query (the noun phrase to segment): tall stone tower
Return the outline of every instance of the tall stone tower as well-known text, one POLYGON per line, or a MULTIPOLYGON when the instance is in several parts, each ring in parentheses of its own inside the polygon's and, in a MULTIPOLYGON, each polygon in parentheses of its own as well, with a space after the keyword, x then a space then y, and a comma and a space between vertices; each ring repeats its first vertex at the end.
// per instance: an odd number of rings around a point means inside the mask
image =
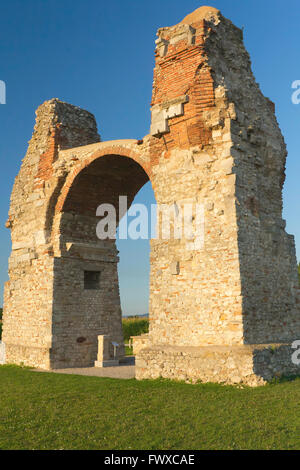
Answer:
MULTIPOLYGON (((260 383, 276 374, 298 372, 291 362, 292 348, 282 345, 270 349, 270 343, 288 343, 300 337, 299 291, 294 238, 285 232, 285 222, 282 218, 282 189, 285 177, 286 147, 274 113, 274 104, 263 96, 251 70, 251 63, 243 42, 243 33, 213 7, 201 7, 175 26, 159 29, 156 44, 156 60, 153 86, 151 140, 150 152, 152 165, 156 165, 154 184, 160 203, 197 202, 204 205, 204 245, 202 249, 188 251, 185 239, 169 241, 154 240, 152 244, 151 263, 151 280, 150 335, 139 342, 145 347, 138 353, 137 374, 139 378, 160 376, 193 380, 260 383)), ((136 340, 137 352, 141 346, 136 340)))
POLYGON ((204 222, 201 226, 203 238, 199 245, 197 236, 199 221, 193 212, 189 215, 190 233, 177 237, 165 237, 158 217, 158 238, 151 240, 150 315, 150 334, 135 340, 137 379, 159 377, 232 383, 261 384, 275 376, 299 374, 299 367, 293 363, 291 343, 300 337, 299 291, 294 239, 285 232, 285 223, 282 217, 282 191, 285 175, 286 148, 274 112, 274 104, 263 96, 252 74, 250 60, 243 43, 242 31, 212 7, 201 7, 178 24, 158 31, 151 112, 151 131, 144 139, 100 142, 94 117, 90 113, 56 99, 45 102, 38 110, 35 130, 13 190, 8 225, 11 230, 13 243, 9 266, 10 279, 5 288, 3 340, 6 346, 6 361, 45 368, 91 366, 97 358, 97 335, 106 335, 120 344, 119 356, 123 355, 121 317, 117 269, 118 256, 114 239, 98 240, 96 234, 96 209, 102 203, 111 203, 117 208, 119 196, 127 195, 129 206, 140 188, 150 179, 159 206, 164 205, 180 215, 186 205, 201 206, 204 222))

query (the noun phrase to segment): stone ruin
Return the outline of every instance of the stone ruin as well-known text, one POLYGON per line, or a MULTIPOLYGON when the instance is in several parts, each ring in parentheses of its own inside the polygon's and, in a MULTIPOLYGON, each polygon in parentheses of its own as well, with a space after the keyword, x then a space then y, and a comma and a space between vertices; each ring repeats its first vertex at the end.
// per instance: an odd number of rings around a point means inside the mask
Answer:
MULTIPOLYGON (((38 107, 34 132, 13 189, 7 227, 11 229, 12 251, 9 262, 9 281, 5 286, 3 339, 6 349, 6 361, 45 369, 92 366, 97 359, 99 334, 123 345, 123 341, 117 268, 118 254, 114 240, 99 240, 96 236, 96 208, 102 203, 112 203, 118 208, 118 195, 127 195, 130 203, 144 184, 150 179, 158 204, 202 203, 205 211, 205 240, 202 249, 189 250, 186 238, 165 240, 161 238, 151 240, 150 311, 150 334, 135 339, 136 379, 164 377, 189 381, 262 384, 276 376, 298 374, 300 369, 291 362, 291 342, 300 338, 299 290, 294 238, 285 232, 285 222, 282 218, 282 190, 285 178, 286 147, 275 116, 274 104, 262 94, 252 73, 250 59, 243 43, 243 33, 213 7, 201 7, 174 26, 159 29, 156 42, 151 131, 143 140, 101 141, 93 114, 54 98, 38 107)), ((117 352, 120 359, 125 353, 122 345, 117 352)))

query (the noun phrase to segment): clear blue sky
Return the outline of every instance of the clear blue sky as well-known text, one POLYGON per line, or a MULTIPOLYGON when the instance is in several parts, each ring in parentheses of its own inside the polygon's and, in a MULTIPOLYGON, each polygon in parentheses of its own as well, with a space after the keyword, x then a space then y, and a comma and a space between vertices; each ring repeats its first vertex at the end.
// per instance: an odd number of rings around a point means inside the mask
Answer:
MULTIPOLYGON (((35 109, 45 100, 56 97, 89 110, 94 114, 103 140, 122 138, 140 138, 149 132, 151 91, 154 60, 154 45, 156 30, 160 27, 176 24, 186 15, 205 3, 193 0, 109 0, 2 0, 0 12, 0 80, 5 80, 7 87, 7 105, 0 105, 1 138, 0 143, 1 168, 0 201, 0 240, 1 246, 0 281, 1 287, 7 276, 7 259, 10 249, 9 231, 4 227, 8 212, 10 192, 33 130, 35 109)), ((299 180, 300 160, 298 155, 300 122, 300 107, 291 103, 291 83, 299 78, 300 4, 297 0, 285 2, 278 0, 211 0, 208 4, 218 8, 239 27, 244 27, 245 44, 251 56, 254 72, 264 94, 276 103, 276 113, 288 147, 287 179, 284 190, 284 216, 287 220, 287 232, 295 234, 298 253, 300 248, 299 193, 299 180)), ((148 294, 149 254, 148 242, 120 242, 121 257, 120 272, 123 310, 125 314, 148 312, 148 294)), ((149 185, 138 196, 139 201, 154 202, 149 185)))

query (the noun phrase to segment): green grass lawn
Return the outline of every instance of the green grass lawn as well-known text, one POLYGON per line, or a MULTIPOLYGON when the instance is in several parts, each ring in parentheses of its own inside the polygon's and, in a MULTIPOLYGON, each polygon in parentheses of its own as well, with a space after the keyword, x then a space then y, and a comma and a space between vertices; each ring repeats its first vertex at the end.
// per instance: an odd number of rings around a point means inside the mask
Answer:
POLYGON ((300 449, 300 379, 252 389, 208 384, 190 385, 162 380, 148 381, 122 380, 35 372, 12 366, 0 366, 0 449, 205 449, 300 449))

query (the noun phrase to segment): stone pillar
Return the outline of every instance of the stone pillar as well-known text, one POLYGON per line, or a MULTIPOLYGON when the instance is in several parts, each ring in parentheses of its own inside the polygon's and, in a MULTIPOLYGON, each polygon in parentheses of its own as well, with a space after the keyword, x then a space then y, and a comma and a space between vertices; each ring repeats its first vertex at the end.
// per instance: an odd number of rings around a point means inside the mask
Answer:
POLYGON ((119 360, 116 354, 116 358, 114 355, 113 345, 111 339, 111 337, 107 335, 99 335, 98 338, 98 350, 97 361, 95 361, 95 367, 106 367, 119 365, 119 360))
POLYGON ((166 240, 161 237, 151 241, 150 328, 147 344, 138 351, 136 359, 136 378, 155 378, 160 376, 179 379, 234 383, 261 384, 277 375, 290 375, 299 373, 299 368, 293 364, 291 342, 300 337, 299 290, 294 238, 285 232, 285 222, 282 218, 282 189, 285 171, 286 147, 274 113, 274 105, 262 93, 252 73, 250 59, 243 43, 243 33, 213 7, 201 7, 175 26, 159 29, 156 44, 153 90, 150 152, 154 185, 159 203, 171 205, 179 212, 186 203, 202 205, 204 212, 204 244, 201 248, 190 249, 191 242, 185 238, 166 240))
MULTIPOLYGON (((34 132, 13 189, 7 227, 11 229, 12 249, 9 261, 9 282, 5 284, 3 322, 3 340, 6 346, 6 363, 21 363, 47 369, 52 366, 53 328, 55 274, 62 259, 54 257, 54 250, 51 238, 52 221, 50 215, 57 196, 53 189, 58 193, 66 175, 65 163, 57 166, 59 152, 69 148, 99 142, 100 139, 94 117, 90 113, 72 105, 53 99, 40 106, 37 111, 34 132)), ((80 344, 75 341, 84 336, 80 331, 73 340, 75 345, 80 344)), ((67 360, 63 364, 68 365, 67 360)))

